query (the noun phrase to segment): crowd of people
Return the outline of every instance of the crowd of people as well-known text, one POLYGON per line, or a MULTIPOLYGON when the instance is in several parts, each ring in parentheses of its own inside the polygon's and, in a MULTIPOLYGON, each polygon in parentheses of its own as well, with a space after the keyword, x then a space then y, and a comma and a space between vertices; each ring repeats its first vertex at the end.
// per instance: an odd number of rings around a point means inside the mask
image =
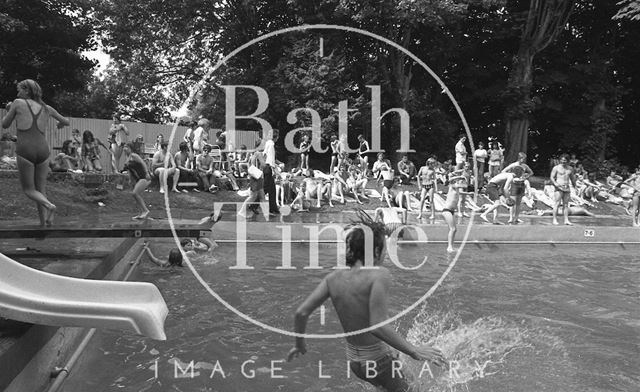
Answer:
POLYGON ((49 161, 48 148, 40 126, 46 127, 44 121, 48 115, 58 120, 59 127, 67 126, 69 121, 41 101, 41 92, 35 81, 27 80, 18 84, 18 98, 9 107, 2 124, 7 127, 15 120, 19 128, 16 146, 17 162, 25 192, 37 202, 46 225, 48 212, 54 208, 38 189, 43 189, 43 173, 49 170, 97 172, 103 171, 100 158, 102 153, 109 153, 112 173, 128 173, 134 185, 134 194, 140 206, 140 213, 136 218, 145 218, 148 214, 141 195, 155 176, 158 180, 160 192, 216 192, 222 187, 239 192, 247 198, 240 214, 246 214, 248 209, 259 214, 259 203, 268 200, 270 214, 275 215, 283 205, 298 211, 321 206, 324 200, 329 206, 351 199, 359 204, 371 199, 380 199, 384 208, 395 209, 402 217, 415 210, 420 221, 426 208, 429 220, 433 220, 437 211, 453 215, 464 217, 471 211, 479 212, 482 220, 493 223, 501 223, 498 217, 500 206, 509 209, 509 224, 520 224, 521 203, 539 215, 552 214, 554 224, 559 224, 558 214, 563 215, 563 224, 572 225, 569 216, 573 214, 591 215, 588 210, 597 200, 623 205, 633 217, 633 225, 638 226, 638 198, 640 183, 638 171, 625 179, 613 171, 604 183, 597 181, 595 173, 587 173, 576 156, 561 156, 551 172, 543 189, 536 189, 528 182, 533 172, 526 162, 526 154, 520 153, 516 162, 505 165, 503 146, 494 138, 488 139, 489 150, 485 150, 485 143, 480 141, 470 157, 466 135, 461 134, 454 148, 454 159, 440 162, 433 155, 417 168, 406 154, 394 165, 381 153, 372 151, 364 135, 358 135, 358 148, 350 151, 345 137, 330 136, 329 144, 331 159, 328 171, 311 167, 309 159, 312 142, 310 133, 301 135, 298 145, 298 163, 288 166, 276 160, 275 143, 279 137, 277 131, 269 132, 250 149, 243 145, 236 147, 226 142, 226 132, 218 131, 210 142, 210 121, 203 118, 190 123, 175 155, 168 153, 164 135, 158 135, 150 157, 141 134, 130 142, 130 132, 117 115, 113 117, 108 139, 104 143, 90 131, 74 129, 69 140, 64 141, 60 152, 49 161), (476 193, 485 195, 488 201, 479 206, 469 195, 476 193), (248 178, 248 189, 240 191, 238 178, 248 178), (31 150, 38 150, 37 156, 31 157, 31 150), (35 166, 31 173, 26 161, 35 166))

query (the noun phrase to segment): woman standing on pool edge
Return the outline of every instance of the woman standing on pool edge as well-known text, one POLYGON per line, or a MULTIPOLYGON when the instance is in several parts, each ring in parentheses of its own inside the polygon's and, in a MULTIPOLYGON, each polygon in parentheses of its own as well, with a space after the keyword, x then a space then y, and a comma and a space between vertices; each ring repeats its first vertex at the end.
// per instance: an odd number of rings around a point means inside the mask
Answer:
POLYGON ((141 212, 139 215, 133 217, 132 219, 137 220, 146 219, 150 212, 145 203, 142 194, 149 185, 150 183, 150 175, 146 164, 142 158, 137 154, 132 152, 133 143, 129 143, 125 144, 123 151, 128 158, 125 164, 127 170, 132 181, 133 187, 132 194, 141 212))
POLYGON ((27 197, 35 201, 37 205, 41 226, 51 226, 56 206, 49 201, 46 196, 46 182, 49 169, 49 162, 50 150, 45 135, 50 116, 58 121, 57 125, 58 129, 70 124, 68 120, 62 116, 53 108, 43 102, 41 88, 35 80, 27 79, 17 83, 17 99, 7 106, 8 113, 2 120, 2 128, 8 128, 15 118, 17 131, 17 143, 16 150, 18 171, 22 188, 27 197))

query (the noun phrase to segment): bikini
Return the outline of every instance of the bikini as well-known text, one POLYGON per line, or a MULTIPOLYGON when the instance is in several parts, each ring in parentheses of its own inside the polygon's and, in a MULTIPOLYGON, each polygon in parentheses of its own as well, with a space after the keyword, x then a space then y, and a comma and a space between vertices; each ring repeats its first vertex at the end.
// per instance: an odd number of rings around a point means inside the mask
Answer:
POLYGON ((50 154, 50 150, 43 131, 38 128, 37 121, 45 106, 42 104, 38 114, 34 114, 27 100, 25 99, 25 103, 30 111, 32 118, 32 124, 28 129, 24 130, 18 129, 19 136, 17 141, 16 150, 16 155, 36 165, 46 162, 49 158, 50 154))

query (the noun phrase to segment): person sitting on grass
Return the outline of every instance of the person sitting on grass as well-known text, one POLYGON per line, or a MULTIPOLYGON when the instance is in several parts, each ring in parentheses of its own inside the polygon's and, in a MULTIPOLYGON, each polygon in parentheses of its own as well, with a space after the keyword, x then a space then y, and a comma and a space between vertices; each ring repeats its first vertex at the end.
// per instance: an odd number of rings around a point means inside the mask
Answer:
POLYGON ((83 133, 83 143, 81 148, 84 164, 85 171, 90 172, 95 172, 93 171, 101 172, 102 170, 100 159, 100 152, 99 147, 102 146, 105 150, 111 154, 111 150, 108 149, 104 143, 97 138, 95 138, 92 132, 86 129, 83 133))
POLYGON ((321 201, 324 196, 328 199, 330 207, 334 207, 332 200, 332 186, 333 178, 317 170, 311 171, 313 172, 307 171, 310 177, 306 178, 303 180, 306 184, 305 198, 309 201, 317 200, 316 208, 321 208, 321 201))
POLYGON ((357 203, 362 204, 361 198, 368 200, 365 192, 368 181, 364 172, 359 169, 354 165, 349 166, 349 176, 346 181, 347 183, 348 189, 352 192, 357 203), (357 194, 360 192, 360 195, 357 194))
POLYGON ((343 164, 337 167, 337 172, 331 174, 334 174, 333 179, 334 177, 333 188, 333 195, 331 196, 339 197, 340 203, 345 204, 345 200, 344 195, 349 189, 347 182, 349 175, 346 169, 345 164, 343 164))
POLYGON ((150 176, 145 161, 137 154, 132 152, 132 143, 128 143, 123 147, 123 151, 128 158, 125 167, 130 177, 133 186, 132 195, 134 198, 140 211, 139 215, 133 217, 134 220, 146 219, 150 212, 142 196, 142 194, 149 185, 150 183, 150 176))
POLYGON ((51 170, 54 172, 75 172, 78 162, 70 147, 73 140, 66 140, 63 144, 61 152, 54 157, 50 164, 51 170))
POLYGON ((306 182, 302 181, 298 187, 296 187, 296 196, 290 205, 293 210, 297 210, 299 212, 304 212, 309 211, 310 203, 309 201, 305 199, 306 191, 306 182))

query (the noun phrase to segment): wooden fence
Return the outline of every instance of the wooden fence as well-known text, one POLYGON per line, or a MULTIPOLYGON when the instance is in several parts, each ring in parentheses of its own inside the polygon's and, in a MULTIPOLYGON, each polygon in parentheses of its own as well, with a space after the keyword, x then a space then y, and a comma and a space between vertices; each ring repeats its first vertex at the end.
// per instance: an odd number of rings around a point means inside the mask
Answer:
MULTIPOLYGON (((71 134, 73 129, 78 129, 81 133, 85 130, 90 130, 94 136, 106 145, 112 120, 69 117, 70 125, 61 129, 56 129, 56 120, 50 119, 48 130, 46 138, 51 150, 52 154, 57 154, 64 141, 72 138, 71 134)), ((158 135, 162 134, 167 142, 173 128, 172 124, 154 124, 123 121, 129 132, 129 140, 133 141, 139 134, 143 136, 147 150, 152 149, 158 135)), ((259 132, 236 130, 236 148, 244 144, 249 149, 254 148, 259 132)), ((178 126, 171 147, 171 152, 175 153, 178 149, 178 145, 182 140, 187 128, 183 126, 178 126)), ((105 172, 111 172, 110 155, 101 149, 101 163, 105 172)), ((216 133, 220 129, 209 129, 209 142, 214 143, 216 133)), ((15 120, 8 129, 2 130, 2 133, 9 133, 16 135, 15 120)), ((6 109, 0 109, 0 119, 6 114, 6 109)))

